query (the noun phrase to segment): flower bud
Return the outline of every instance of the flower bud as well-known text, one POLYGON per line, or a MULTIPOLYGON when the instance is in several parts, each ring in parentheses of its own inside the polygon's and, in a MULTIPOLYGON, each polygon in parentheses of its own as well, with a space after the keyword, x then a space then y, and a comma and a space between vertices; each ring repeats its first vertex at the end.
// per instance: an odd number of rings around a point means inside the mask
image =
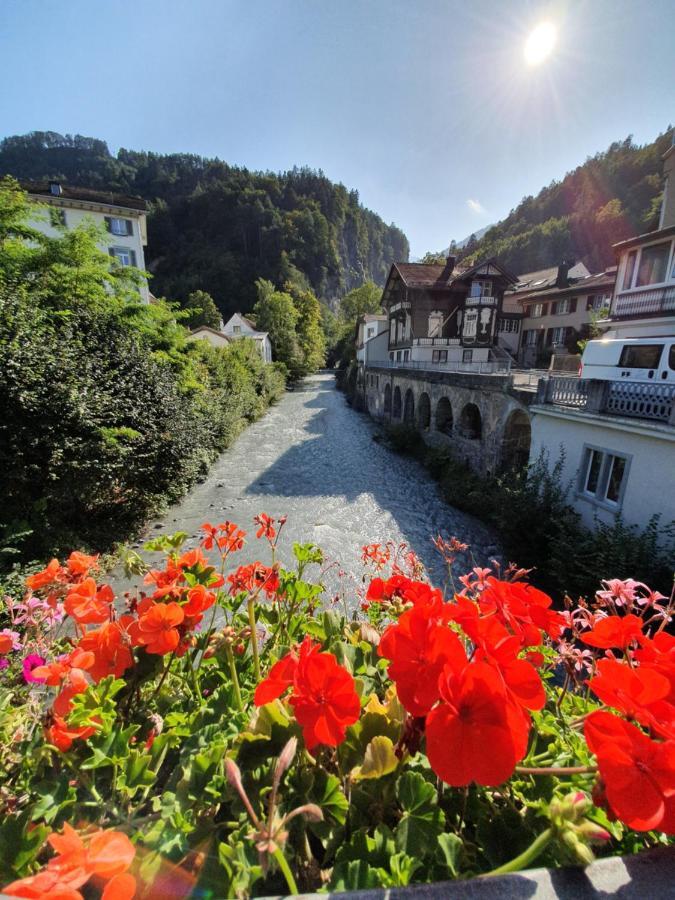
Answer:
POLYGON ((611 835, 607 830, 591 820, 585 819, 575 826, 576 832, 582 840, 597 844, 603 844, 611 840, 611 835))

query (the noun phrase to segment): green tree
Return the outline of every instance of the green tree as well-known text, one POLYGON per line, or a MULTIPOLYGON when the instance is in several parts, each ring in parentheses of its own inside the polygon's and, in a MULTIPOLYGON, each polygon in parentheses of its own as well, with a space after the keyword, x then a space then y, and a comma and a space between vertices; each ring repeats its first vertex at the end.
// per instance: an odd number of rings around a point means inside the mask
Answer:
POLYGON ((284 364, 293 379, 303 374, 303 361, 296 331, 298 312, 290 294, 275 290, 273 283, 259 278, 256 282, 258 298, 253 310, 257 328, 268 333, 271 341, 275 360, 284 364))
POLYGON ((303 291, 293 299, 298 313, 297 330, 298 340, 302 357, 303 374, 310 374, 316 371, 325 364, 326 356, 326 344, 322 325, 320 304, 316 297, 309 291, 303 291))
POLYGON ((371 281, 367 281, 348 293, 340 300, 340 316, 343 321, 355 323, 356 319, 363 314, 380 312, 381 306, 382 289, 371 281))
POLYGON ((186 302, 183 308, 189 313, 186 323, 190 328, 196 328, 200 326, 207 326, 216 329, 220 328, 222 317, 212 297, 207 291, 197 290, 190 293, 186 302))

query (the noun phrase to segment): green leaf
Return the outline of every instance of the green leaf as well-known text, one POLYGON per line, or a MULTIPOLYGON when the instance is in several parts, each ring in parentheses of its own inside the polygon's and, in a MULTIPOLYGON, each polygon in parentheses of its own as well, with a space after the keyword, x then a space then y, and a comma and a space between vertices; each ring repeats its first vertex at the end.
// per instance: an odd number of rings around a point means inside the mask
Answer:
POLYGON ((310 794, 311 801, 316 803, 322 810, 325 816, 330 816, 340 824, 344 824, 349 806, 348 800, 341 789, 339 780, 336 776, 330 775, 321 768, 316 771, 314 782, 310 794))
POLYGON ((339 891, 360 890, 380 887, 380 879, 376 871, 363 860, 355 860, 344 863, 340 863, 334 867, 331 879, 328 886, 331 891, 339 891))
POLYGON ((434 851, 437 837, 441 833, 443 816, 437 805, 436 793, 434 787, 426 781, 422 775, 416 772, 406 772, 399 778, 396 788, 396 796, 403 811, 403 815, 396 830, 396 841, 398 849, 412 856, 420 858, 434 851))
POLYGON ((449 871, 453 877, 457 877, 459 872, 458 860, 463 849, 463 843, 461 839, 458 835, 450 833, 443 833, 438 836, 438 848, 436 853, 436 857, 449 871))
POLYGON ((389 737, 382 735, 373 738, 369 743, 366 749, 363 765, 357 767, 352 770, 351 776, 354 780, 367 779, 376 779, 395 771, 398 765, 398 760, 394 752, 394 745, 389 737))

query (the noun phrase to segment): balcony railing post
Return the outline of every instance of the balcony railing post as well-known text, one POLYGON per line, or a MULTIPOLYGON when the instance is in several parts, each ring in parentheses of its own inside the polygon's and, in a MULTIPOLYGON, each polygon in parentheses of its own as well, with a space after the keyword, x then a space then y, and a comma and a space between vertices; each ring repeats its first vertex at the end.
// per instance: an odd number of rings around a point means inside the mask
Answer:
POLYGON ((586 411, 590 412, 598 413, 603 412, 606 406, 610 382, 606 381, 590 380, 586 381, 587 389, 586 411))
POLYGON ((539 404, 546 404, 549 399, 550 376, 545 376, 540 378, 537 387, 537 391, 536 402, 539 404))

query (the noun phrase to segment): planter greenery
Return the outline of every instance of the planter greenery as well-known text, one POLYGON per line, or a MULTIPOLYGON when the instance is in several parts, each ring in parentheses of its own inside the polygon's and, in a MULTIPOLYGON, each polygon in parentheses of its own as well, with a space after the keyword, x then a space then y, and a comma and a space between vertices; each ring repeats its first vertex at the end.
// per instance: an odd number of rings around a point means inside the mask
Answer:
POLYGON ((364 546, 364 595, 345 597, 345 608, 322 603, 320 548, 295 543, 292 569, 276 558, 282 524, 262 514, 256 518, 256 539, 269 562, 236 565, 246 534, 233 523, 203 524, 201 547, 186 550, 184 533, 155 539, 146 548, 165 556, 149 569, 134 555, 127 562, 140 581, 138 592, 120 599, 99 579, 98 559, 76 552, 28 578, 25 594, 5 598, 0 636, 1 686, 0 876, 9 896, 63 898, 242 897, 306 891, 388 887, 509 872, 536 865, 587 864, 595 854, 624 854, 666 843, 675 830, 675 639, 665 630, 674 602, 632 580, 604 582, 595 596, 556 613, 549 597, 526 583, 523 570, 452 572, 460 541, 436 539, 455 588, 446 598, 427 581, 419 561, 402 547, 364 546))

